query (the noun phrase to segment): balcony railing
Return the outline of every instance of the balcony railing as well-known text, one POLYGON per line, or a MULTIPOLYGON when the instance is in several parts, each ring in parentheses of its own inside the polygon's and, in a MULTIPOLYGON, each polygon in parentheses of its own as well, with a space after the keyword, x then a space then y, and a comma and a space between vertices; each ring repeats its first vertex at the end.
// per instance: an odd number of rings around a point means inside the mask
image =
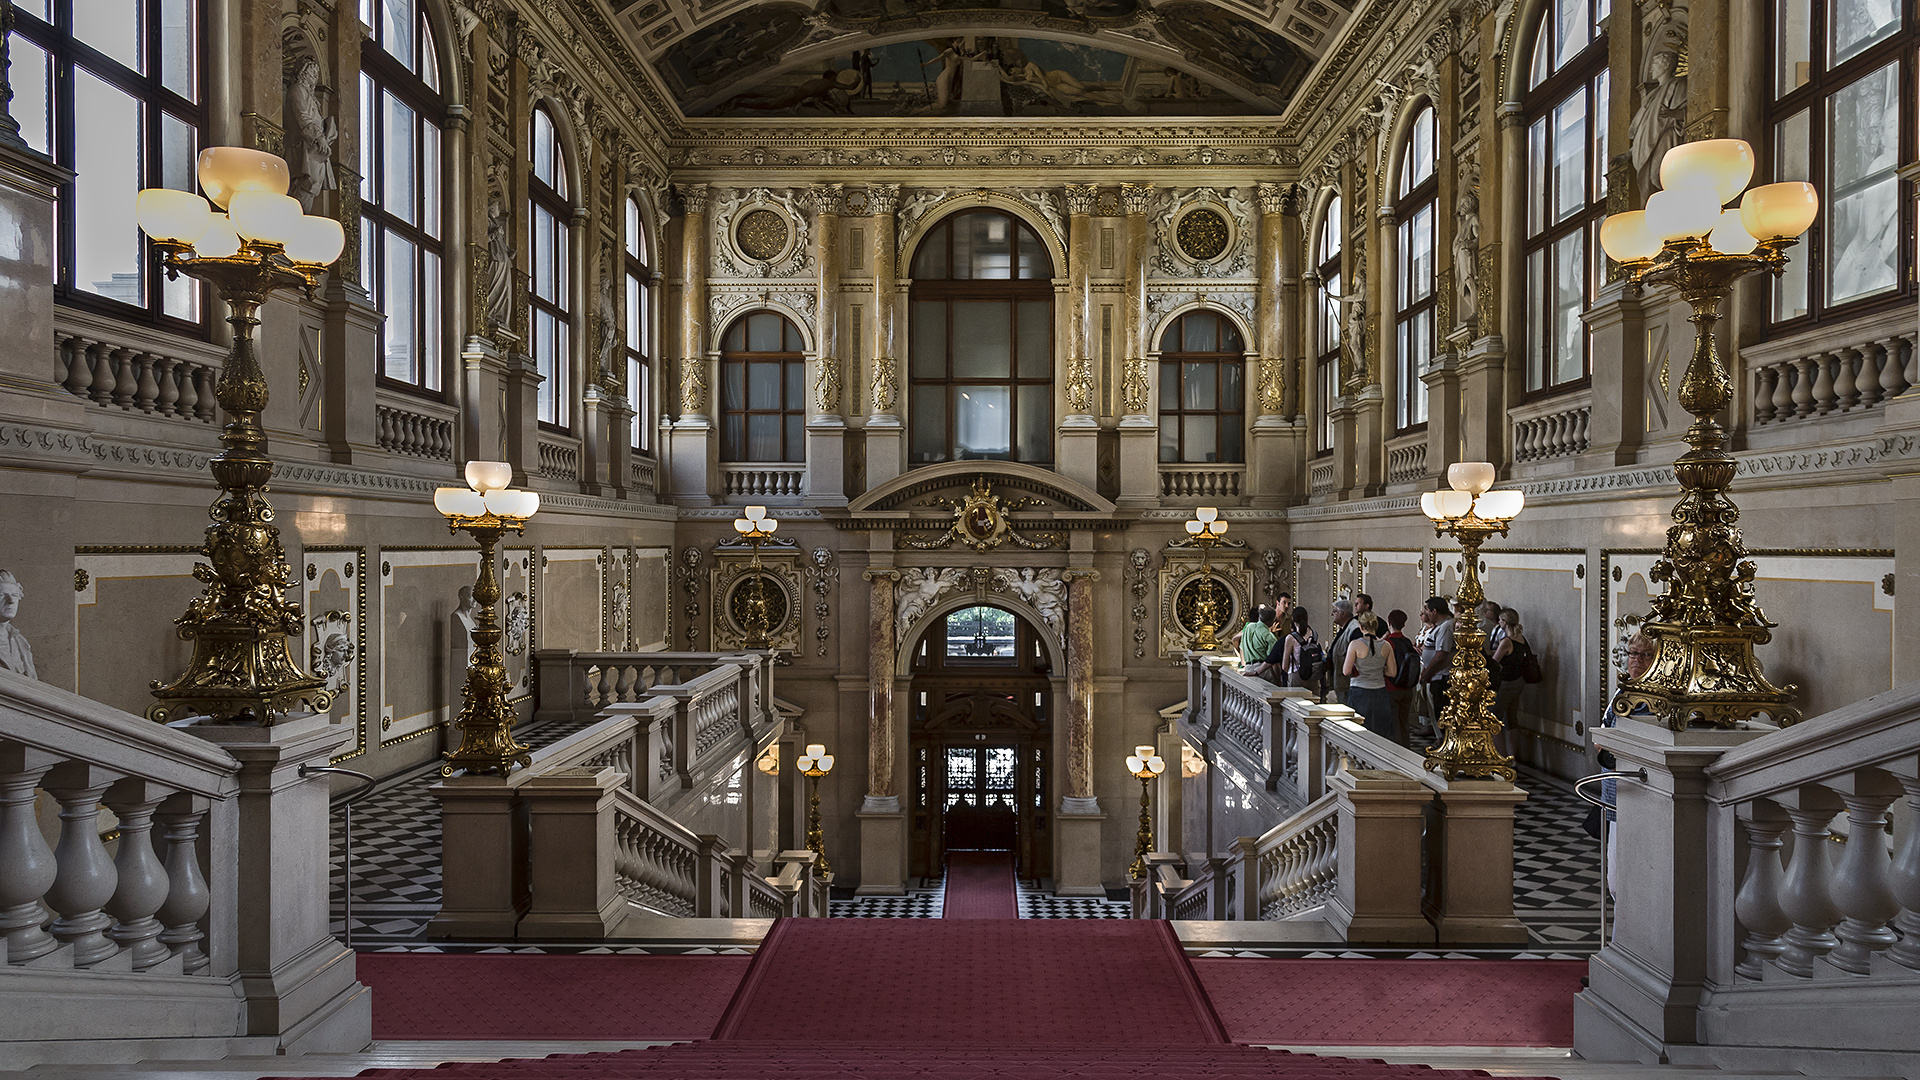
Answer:
POLYGON ((1240 463, 1222 464, 1164 464, 1160 467, 1161 495, 1166 498, 1207 500, 1238 498, 1242 492, 1246 466, 1240 463))
POLYGON ((1821 338, 1805 334, 1743 349, 1743 359, 1752 376, 1752 414, 1755 427, 1788 424, 1813 418, 1861 413, 1875 408, 1920 382, 1916 356, 1916 332, 1912 308, 1903 308, 1840 328, 1838 342, 1830 331, 1821 338))
POLYGON ((1592 406, 1590 392, 1582 392, 1554 397, 1544 401, 1510 410, 1509 417, 1513 427, 1513 454, 1515 462, 1530 463, 1577 455, 1589 448, 1592 406))
POLYGON ((1388 444, 1387 453, 1388 483, 1395 484, 1420 482, 1427 478, 1428 438, 1423 432, 1403 440, 1388 444))
POLYGON ((98 406, 204 424, 213 423, 217 412, 214 390, 225 357, 222 351, 206 343, 156 333, 61 307, 56 310, 53 379, 69 393, 98 406))
POLYGON ((760 498, 796 498, 804 494, 805 463, 728 463, 721 466, 724 495, 731 497, 760 498))
POLYGON ((451 406, 387 398, 376 404, 376 443, 383 450, 392 454, 438 461, 450 461, 454 453, 456 409, 451 406))
POLYGON ((1317 497, 1334 493, 1336 481, 1336 470, 1333 461, 1313 463, 1310 468, 1311 495, 1317 497))
POLYGON ((577 481, 579 477, 580 450, 577 442, 565 442, 549 437, 541 437, 538 441, 539 475, 547 479, 562 481, 577 481))

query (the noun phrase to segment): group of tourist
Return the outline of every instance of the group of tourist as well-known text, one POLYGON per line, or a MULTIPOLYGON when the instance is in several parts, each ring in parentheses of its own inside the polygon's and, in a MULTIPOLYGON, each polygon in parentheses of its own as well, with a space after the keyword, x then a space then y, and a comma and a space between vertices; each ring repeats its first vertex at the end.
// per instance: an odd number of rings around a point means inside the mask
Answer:
MULTIPOLYGON (((1408 615, 1398 608, 1378 617, 1371 595, 1361 592, 1331 603, 1331 634, 1323 640, 1312 626, 1310 613, 1282 592, 1274 605, 1257 607, 1237 635, 1242 672, 1283 686, 1308 688, 1322 701, 1346 704, 1358 713, 1369 730, 1407 746, 1414 739, 1433 739, 1436 721, 1445 707, 1455 651, 1454 616, 1447 598, 1430 596, 1419 610, 1421 627, 1412 638, 1405 633, 1408 615)), ((1485 638, 1484 650, 1495 695, 1491 710, 1504 724, 1499 737, 1503 753, 1512 754, 1510 731, 1516 722, 1521 695, 1537 665, 1517 611, 1488 600, 1476 612, 1485 638)))

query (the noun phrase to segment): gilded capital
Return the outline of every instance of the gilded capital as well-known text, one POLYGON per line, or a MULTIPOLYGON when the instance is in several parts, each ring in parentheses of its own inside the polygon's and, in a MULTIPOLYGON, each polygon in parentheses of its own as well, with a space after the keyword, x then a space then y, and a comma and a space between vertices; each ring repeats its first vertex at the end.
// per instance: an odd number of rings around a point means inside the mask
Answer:
POLYGON ((896 366, 895 359, 888 357, 876 357, 872 362, 871 397, 874 413, 891 414, 895 407, 897 392, 895 376, 896 366))
POLYGON ((843 215, 845 211, 845 194, 842 184, 815 184, 811 190, 811 201, 816 212, 823 215, 843 215))
POLYGON ((870 214, 877 215, 892 215, 898 210, 900 186, 896 184, 872 184, 867 187, 870 214))
POLYGON ((1150 389, 1146 359, 1136 357, 1125 360, 1121 389, 1123 410, 1126 415, 1135 416, 1147 415, 1150 389))
POLYGON ((1065 196, 1069 214, 1075 216, 1085 216, 1093 213, 1097 195, 1096 185, 1086 184, 1066 184, 1065 189, 1065 196))
POLYGON ((1066 396, 1069 411, 1076 415, 1091 415, 1093 411, 1095 391, 1095 379, 1092 359, 1083 357, 1069 360, 1066 396))
POLYGON ((1153 190, 1153 186, 1149 184, 1123 183, 1121 187, 1121 196, 1127 215, 1143 215, 1147 213, 1153 190))
POLYGON ((704 184, 675 184, 674 190, 682 208, 683 213, 687 215, 704 214, 707 210, 710 188, 704 184))
POLYGON ((839 414, 842 381, 840 361, 836 358, 823 356, 818 361, 818 371, 815 384, 816 396, 816 413, 823 415, 835 415, 839 414))

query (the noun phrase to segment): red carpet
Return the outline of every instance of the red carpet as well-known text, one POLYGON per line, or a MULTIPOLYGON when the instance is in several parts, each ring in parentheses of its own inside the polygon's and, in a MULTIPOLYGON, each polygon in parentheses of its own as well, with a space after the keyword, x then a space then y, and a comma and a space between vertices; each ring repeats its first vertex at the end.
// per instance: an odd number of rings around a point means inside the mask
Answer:
POLYGON ((1227 1040, 1167 922, 1099 921, 784 919, 775 923, 713 1038, 813 1046, 842 1043, 878 1043, 896 1047, 1201 1045, 1227 1040))
POLYGON ((374 990, 374 1037, 381 1039, 704 1039, 722 1015, 752 959, 746 956, 466 955, 403 953, 363 953, 356 958, 359 980, 374 990))
POLYGON ((1570 1046, 1572 1039, 1572 1000, 1587 969, 1586 961, 1512 960, 1294 960, 1206 958, 1191 962, 1234 1042, 1314 1045, 1493 1046, 1570 1046))
POLYGON ((1015 919, 1019 918, 1018 897, 1011 852, 975 851, 955 851, 948 854, 943 913, 944 919, 1015 919))

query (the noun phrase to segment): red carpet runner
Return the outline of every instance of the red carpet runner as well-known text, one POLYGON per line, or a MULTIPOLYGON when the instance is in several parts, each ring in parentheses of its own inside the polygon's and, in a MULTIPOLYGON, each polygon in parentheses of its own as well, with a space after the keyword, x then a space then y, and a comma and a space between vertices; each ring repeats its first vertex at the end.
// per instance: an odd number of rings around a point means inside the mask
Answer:
POLYGON ((948 853, 943 919, 1019 919, 1018 896, 1011 852, 977 851, 956 851, 948 853))

